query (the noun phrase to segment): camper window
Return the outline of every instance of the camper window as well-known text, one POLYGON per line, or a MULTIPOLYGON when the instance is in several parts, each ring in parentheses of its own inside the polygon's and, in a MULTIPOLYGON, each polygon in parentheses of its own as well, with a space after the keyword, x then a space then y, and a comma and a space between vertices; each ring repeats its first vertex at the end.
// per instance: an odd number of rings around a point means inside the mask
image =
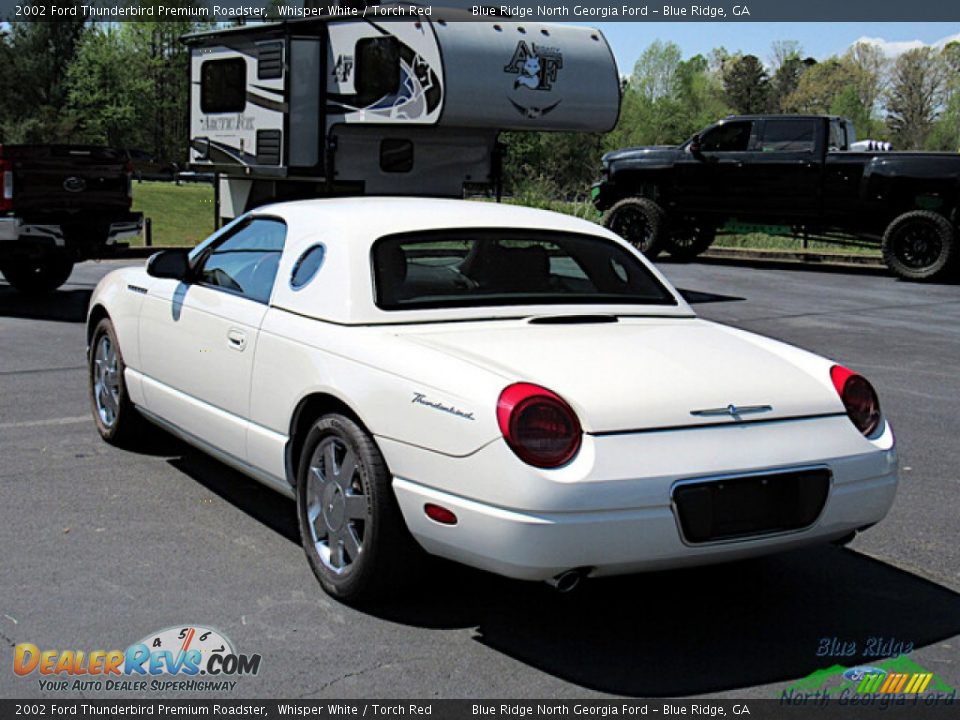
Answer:
POLYGON ((371 104, 384 96, 395 94, 400 86, 399 42, 393 37, 377 37, 358 40, 355 47, 356 63, 355 85, 357 93, 357 104, 363 106, 371 104))
POLYGON ((410 140, 388 138, 381 141, 380 150, 380 167, 383 172, 392 173, 407 173, 413 169, 414 159, 414 146, 410 140))
POLYGON ((208 113, 242 112, 246 107, 246 61, 242 58, 206 61, 201 68, 201 112, 208 113))

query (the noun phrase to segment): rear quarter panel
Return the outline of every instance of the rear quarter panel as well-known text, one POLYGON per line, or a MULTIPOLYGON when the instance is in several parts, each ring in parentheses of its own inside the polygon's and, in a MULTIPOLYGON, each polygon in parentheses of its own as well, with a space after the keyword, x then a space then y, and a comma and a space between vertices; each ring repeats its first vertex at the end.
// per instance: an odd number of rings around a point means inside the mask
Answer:
POLYGON ((400 339, 386 327, 344 326, 308 319, 272 307, 265 318, 258 343, 252 381, 251 421, 267 433, 252 433, 249 448, 250 462, 280 477, 284 476, 282 447, 277 442, 288 438, 295 409, 308 396, 324 393, 346 404, 374 436, 456 457, 470 455, 500 436, 494 409, 500 392, 508 383, 505 379, 462 361, 400 339))

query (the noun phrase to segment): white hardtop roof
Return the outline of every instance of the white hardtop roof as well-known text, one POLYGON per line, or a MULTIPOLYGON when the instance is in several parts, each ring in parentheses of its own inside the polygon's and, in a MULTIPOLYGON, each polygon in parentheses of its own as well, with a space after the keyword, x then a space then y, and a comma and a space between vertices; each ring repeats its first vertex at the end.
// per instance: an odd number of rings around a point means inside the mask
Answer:
MULTIPOLYGON (((678 302, 676 306, 619 305, 615 306, 515 306, 389 311, 382 310, 375 305, 370 250, 374 242, 385 235, 441 229, 486 228, 534 229, 587 234, 609 239, 625 245, 619 237, 597 224, 561 213, 493 202, 401 197, 359 197, 354 198, 320 199, 278 203, 257 208, 249 215, 275 217, 284 221, 288 228, 286 244, 271 305, 321 320, 345 324, 370 324, 445 321, 467 319, 566 314, 583 311, 627 314, 694 315, 688 305, 674 292, 678 302), (295 264, 304 251, 321 242, 326 248, 325 261, 315 278, 298 291, 290 288, 289 279, 295 264)), ((647 262, 658 278, 672 291, 672 285, 647 262)))

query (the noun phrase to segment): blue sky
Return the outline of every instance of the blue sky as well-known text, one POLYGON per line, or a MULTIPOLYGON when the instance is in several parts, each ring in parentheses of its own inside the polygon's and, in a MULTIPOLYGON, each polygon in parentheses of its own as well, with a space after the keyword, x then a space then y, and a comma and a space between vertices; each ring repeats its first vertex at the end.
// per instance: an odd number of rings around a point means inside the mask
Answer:
POLYGON ((864 37, 882 40, 889 54, 897 54, 915 41, 925 44, 933 44, 956 35, 960 40, 960 24, 954 23, 750 23, 723 22, 703 23, 687 23, 653 22, 649 23, 614 22, 610 23, 586 23, 602 30, 614 51, 621 74, 628 75, 643 49, 656 39, 676 42, 686 57, 701 53, 706 54, 715 47, 724 46, 730 52, 741 51, 755 55, 765 62, 769 60, 771 43, 775 40, 797 40, 803 47, 805 54, 820 59, 842 52, 854 42, 864 37))

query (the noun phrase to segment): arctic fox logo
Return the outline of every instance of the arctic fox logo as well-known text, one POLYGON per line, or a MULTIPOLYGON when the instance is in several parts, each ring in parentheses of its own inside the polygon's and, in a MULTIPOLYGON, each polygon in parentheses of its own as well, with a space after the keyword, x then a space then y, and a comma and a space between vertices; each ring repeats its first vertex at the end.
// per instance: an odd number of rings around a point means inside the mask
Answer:
POLYGON ((514 82, 514 89, 524 87, 528 89, 550 91, 557 78, 558 71, 563 67, 563 58, 559 49, 539 46, 533 42, 529 45, 522 39, 518 44, 510 61, 504 68, 505 73, 518 75, 514 82))

